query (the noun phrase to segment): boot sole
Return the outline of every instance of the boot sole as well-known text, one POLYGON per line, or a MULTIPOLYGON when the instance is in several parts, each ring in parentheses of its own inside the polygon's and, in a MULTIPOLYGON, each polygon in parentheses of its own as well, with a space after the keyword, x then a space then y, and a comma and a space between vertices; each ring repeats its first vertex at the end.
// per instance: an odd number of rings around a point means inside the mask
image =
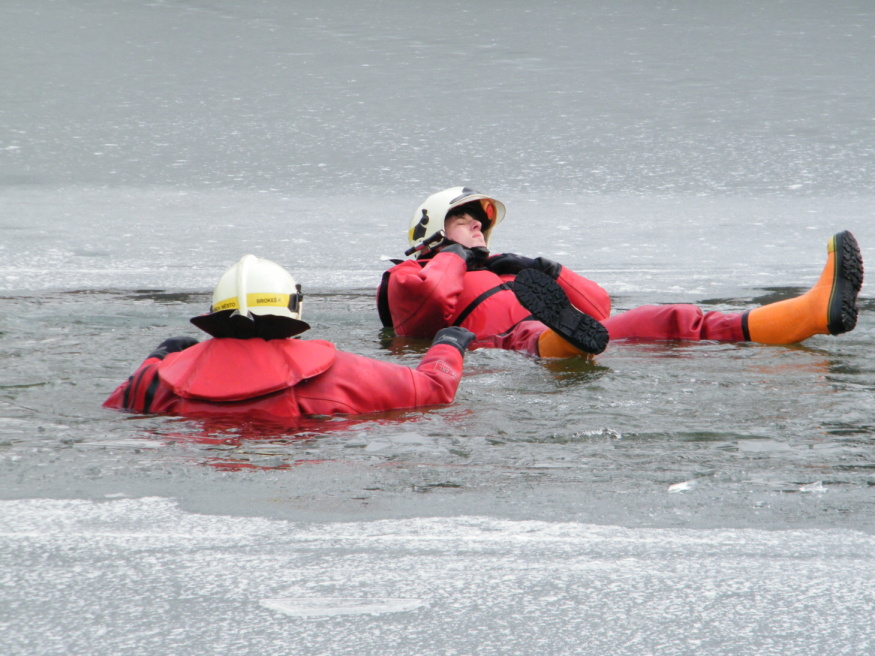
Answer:
POLYGON ((519 302, 537 319, 553 330, 564 339, 583 352, 597 354, 603 352, 608 345, 609 337, 607 329, 597 320, 575 308, 570 302, 566 294, 559 284, 549 276, 535 269, 524 269, 516 277, 513 284, 513 289, 519 302))
POLYGON ((835 234, 833 240, 835 271, 834 280, 830 296, 827 327, 830 334, 837 335, 853 330, 857 323, 858 311, 856 304, 857 297, 861 289, 864 275, 862 255, 857 241, 849 231, 845 231, 835 234))

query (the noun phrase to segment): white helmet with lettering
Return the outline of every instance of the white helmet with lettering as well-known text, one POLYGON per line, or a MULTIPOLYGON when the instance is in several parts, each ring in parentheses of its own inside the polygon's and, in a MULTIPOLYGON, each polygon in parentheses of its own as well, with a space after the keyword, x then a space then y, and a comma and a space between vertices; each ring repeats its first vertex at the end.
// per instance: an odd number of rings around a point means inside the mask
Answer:
POLYGON ((277 339, 296 335, 310 328, 309 324, 301 320, 303 300, 301 289, 289 272, 274 262, 248 254, 224 272, 214 290, 209 314, 202 315, 191 319, 192 323, 215 337, 221 337, 277 339))
MULTIPOLYGON (((483 223, 481 229, 488 247, 492 229, 502 221, 506 212, 504 204, 492 198, 467 187, 453 187, 436 193, 428 197, 423 204, 418 207, 411 220, 408 235, 409 245, 414 249, 443 229, 445 219, 450 210, 470 203, 479 201, 475 207, 478 219, 483 223)), ((413 258, 418 257, 421 251, 414 251, 413 258)))

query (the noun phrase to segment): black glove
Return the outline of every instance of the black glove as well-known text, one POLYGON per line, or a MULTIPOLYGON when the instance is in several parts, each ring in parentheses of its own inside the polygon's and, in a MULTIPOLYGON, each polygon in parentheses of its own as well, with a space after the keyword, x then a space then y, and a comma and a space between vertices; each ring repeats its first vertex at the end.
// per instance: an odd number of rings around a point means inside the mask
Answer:
POLYGON ((165 339, 147 358, 156 357, 163 360, 169 353, 182 351, 198 343, 195 338, 184 336, 179 336, 165 339))
POLYGON ((503 253, 490 258, 486 261, 485 266, 488 270, 498 275, 507 274, 516 274, 525 269, 530 268, 538 270, 548 275, 555 280, 559 277, 562 267, 560 264, 542 257, 534 258, 530 258, 516 254, 510 253, 503 253))
POLYGON ((463 258, 467 266, 468 270, 476 270, 483 269, 489 254, 488 248, 480 247, 468 248, 456 242, 447 239, 444 243, 448 245, 440 247, 440 252, 447 252, 454 253, 463 258))
POLYGON ((447 241, 448 245, 440 247, 440 253, 454 253, 463 259, 467 263, 473 256, 473 252, 459 243, 447 241))
POLYGON ((453 326, 444 328, 437 332, 433 341, 432 346, 440 344, 448 344, 458 349, 463 356, 464 356, 468 346, 476 337, 474 333, 460 326, 453 326))

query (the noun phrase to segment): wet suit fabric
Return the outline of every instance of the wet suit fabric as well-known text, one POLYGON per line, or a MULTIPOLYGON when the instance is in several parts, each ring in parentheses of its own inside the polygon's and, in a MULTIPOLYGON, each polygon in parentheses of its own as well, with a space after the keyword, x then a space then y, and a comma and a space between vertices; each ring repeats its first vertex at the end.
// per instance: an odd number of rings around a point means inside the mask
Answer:
MULTIPOLYGON (((430 339, 439 329, 452 325, 460 325, 475 333, 477 337, 471 348, 500 348, 538 355, 538 338, 548 327, 531 318, 528 311, 520 304, 512 290, 514 274, 498 275, 486 269, 469 270, 463 258, 454 253, 439 253, 426 261, 406 260, 391 268, 384 277, 377 297, 386 300, 380 315, 388 316, 397 335, 430 339)), ((683 304, 659 306, 644 306, 610 317, 611 299, 601 286, 562 266, 557 281, 575 307, 602 322, 609 332, 610 339, 743 341, 742 314, 704 313, 696 306, 683 304)))
POLYGON ((415 369, 336 350, 332 343, 320 340, 279 340, 212 338, 179 352, 151 354, 130 378, 116 389, 104 403, 104 407, 138 412, 198 417, 233 416, 245 419, 288 420, 310 415, 356 414, 453 402, 462 372, 462 355, 458 349, 446 344, 431 346, 415 369))

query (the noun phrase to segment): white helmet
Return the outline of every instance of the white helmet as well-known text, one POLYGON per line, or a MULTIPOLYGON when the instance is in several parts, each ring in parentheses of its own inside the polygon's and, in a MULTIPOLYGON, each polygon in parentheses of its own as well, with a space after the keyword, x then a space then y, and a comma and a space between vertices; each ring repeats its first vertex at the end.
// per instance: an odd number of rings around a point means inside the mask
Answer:
MULTIPOLYGON (((493 228, 503 220, 506 212, 505 206, 500 202, 494 199, 467 187, 453 187, 436 193, 428 197, 423 204, 419 206, 412 217, 408 233, 408 240, 411 248, 415 248, 443 229, 446 216, 452 209, 478 200, 487 220, 481 228, 487 245, 493 228)), ((414 252, 414 257, 418 257, 421 252, 414 252)))
POLYGON ((191 319, 192 323, 215 337, 229 337, 242 338, 261 337, 267 339, 290 337, 309 329, 310 325, 301 320, 303 300, 302 288, 285 269, 272 261, 247 254, 224 272, 214 290, 209 314, 199 316, 191 319))

